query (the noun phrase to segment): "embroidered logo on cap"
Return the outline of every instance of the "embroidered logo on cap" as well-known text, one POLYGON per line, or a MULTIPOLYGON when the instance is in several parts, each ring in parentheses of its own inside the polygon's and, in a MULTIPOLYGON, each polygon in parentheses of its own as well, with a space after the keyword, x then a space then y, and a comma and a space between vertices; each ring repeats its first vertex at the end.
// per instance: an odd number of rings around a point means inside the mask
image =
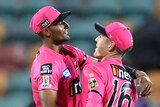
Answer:
POLYGON ((43 28, 50 24, 50 22, 46 19, 45 21, 41 23, 41 27, 43 28))

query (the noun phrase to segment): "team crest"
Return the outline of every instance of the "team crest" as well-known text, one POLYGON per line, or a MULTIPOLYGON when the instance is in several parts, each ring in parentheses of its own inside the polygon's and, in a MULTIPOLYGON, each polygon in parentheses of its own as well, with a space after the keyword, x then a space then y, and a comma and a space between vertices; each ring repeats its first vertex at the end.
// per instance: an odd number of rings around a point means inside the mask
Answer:
POLYGON ((89 84, 89 88, 92 89, 94 89, 97 85, 98 87, 98 84, 96 80, 97 79, 92 79, 94 80, 90 80, 89 84))

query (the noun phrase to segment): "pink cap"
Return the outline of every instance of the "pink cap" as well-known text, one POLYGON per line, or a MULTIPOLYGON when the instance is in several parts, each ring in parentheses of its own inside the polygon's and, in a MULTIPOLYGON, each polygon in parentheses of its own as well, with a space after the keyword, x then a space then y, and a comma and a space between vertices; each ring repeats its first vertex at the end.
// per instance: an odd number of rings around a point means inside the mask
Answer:
POLYGON ((116 46, 123 52, 127 50, 129 48, 133 46, 133 40, 132 35, 128 28, 126 26, 119 22, 114 22, 106 26, 105 27, 97 23, 95 25, 96 30, 102 34, 107 36, 110 40, 115 42, 116 46))
POLYGON ((37 12, 35 13, 30 22, 30 23, 29 27, 37 34, 41 32, 43 29, 48 27, 54 22, 56 22, 64 20, 67 16, 71 14, 71 12, 69 11, 61 13, 53 7, 51 6, 46 6, 42 8, 37 12))

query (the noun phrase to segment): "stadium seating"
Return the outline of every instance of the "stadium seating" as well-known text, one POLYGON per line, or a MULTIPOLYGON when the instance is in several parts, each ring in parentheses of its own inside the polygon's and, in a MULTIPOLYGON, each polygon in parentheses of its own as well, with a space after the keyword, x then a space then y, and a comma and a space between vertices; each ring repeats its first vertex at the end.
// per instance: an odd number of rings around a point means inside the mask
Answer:
POLYGON ((18 93, 16 92, 21 93, 21 92, 28 93, 26 92, 30 93, 31 91, 30 76, 30 72, 28 71, 20 71, 11 76, 9 83, 9 86, 7 92, 8 90, 7 94, 9 94, 18 93))
POLYGON ((0 4, 0 13, 5 13, 14 14, 20 12, 23 8, 26 2, 24 1, 26 0, 3 0, 0 4))
POLYGON ((18 93, 11 94, 5 97, 3 98, 5 99, 0 100, 0 107, 27 107, 29 104, 33 99, 32 100, 32 95, 30 93, 26 93, 16 92, 18 93))
POLYGON ((128 14, 132 14, 130 15, 135 14, 142 14, 147 16, 151 14, 153 10, 154 5, 154 1, 156 0, 121 0, 122 8, 122 13, 123 15, 128 14))
POLYGON ((42 7, 45 6, 49 5, 53 6, 53 2, 52 4, 51 0, 27 0, 27 2, 24 9, 25 15, 27 13, 31 14, 29 13, 33 13, 33 14, 42 7))
POLYGON ((131 14, 133 15, 127 15, 123 17, 125 19, 131 23, 134 29, 134 30, 138 29, 144 24, 147 19, 148 18, 143 15, 137 14, 139 15, 135 14, 131 14))
POLYGON ((29 103, 33 100, 32 97, 31 85, 29 79, 30 81, 30 75, 28 71, 21 71, 19 72, 18 72, 11 76, 11 77, 9 81, 9 86, 7 92, 7 93, 3 99, 1 100, 0 101, 0 107, 27 107, 29 103))
POLYGON ((97 14, 102 13, 110 14, 114 16, 118 14, 121 10, 121 8, 119 4, 119 0, 91 0, 91 2, 88 6, 89 12, 93 14, 97 14))
POLYGON ((94 48, 95 44, 94 37, 93 39, 89 39, 85 38, 84 39, 80 38, 71 38, 71 40, 67 42, 70 44, 71 44, 76 47, 82 50, 88 54, 92 56, 93 56, 94 48))

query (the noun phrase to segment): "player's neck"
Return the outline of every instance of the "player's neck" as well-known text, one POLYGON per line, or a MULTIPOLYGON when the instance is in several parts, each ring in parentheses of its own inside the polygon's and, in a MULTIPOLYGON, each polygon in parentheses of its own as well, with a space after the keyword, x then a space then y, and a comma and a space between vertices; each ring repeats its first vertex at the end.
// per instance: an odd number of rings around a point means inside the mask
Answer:
POLYGON ((122 59, 122 55, 115 53, 112 53, 108 54, 102 58, 102 61, 106 60, 110 58, 115 58, 122 59))
POLYGON ((43 47, 44 46, 53 50, 58 53, 60 53, 62 46, 62 44, 57 45, 55 44, 43 43, 43 47))

